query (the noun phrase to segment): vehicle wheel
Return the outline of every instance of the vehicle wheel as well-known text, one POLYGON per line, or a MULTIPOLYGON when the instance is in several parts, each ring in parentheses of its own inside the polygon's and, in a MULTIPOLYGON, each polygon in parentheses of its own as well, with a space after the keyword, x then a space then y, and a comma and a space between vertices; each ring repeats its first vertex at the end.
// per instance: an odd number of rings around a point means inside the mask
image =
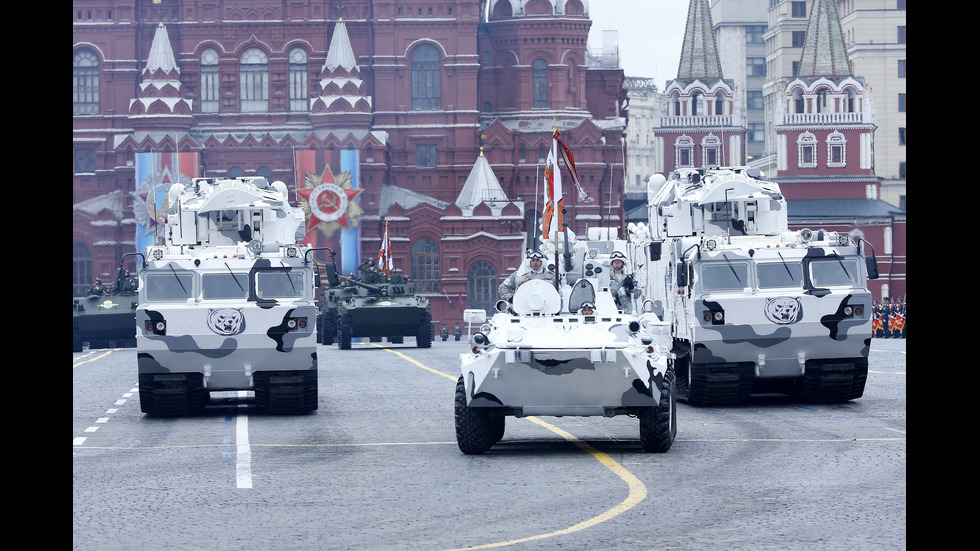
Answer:
POLYGON ((506 416, 502 415, 490 415, 490 431, 492 438, 492 444, 498 443, 503 437, 505 432, 506 416))
POLYGON ((688 372, 687 403, 694 406, 720 407, 733 406, 744 402, 749 399, 754 385, 754 366, 750 363, 716 364, 695 364, 688 359, 688 372))
POLYGON ((456 388, 454 411, 457 444, 461 452, 468 455, 475 454, 483 454, 494 444, 488 412, 467 406, 463 378, 459 377, 456 388))
POLYGON ((674 360, 675 374, 676 399, 682 401, 687 402, 689 397, 690 387, 691 366, 689 356, 685 356, 674 360))
POLYGON ((318 406, 318 379, 316 370, 297 371, 256 372, 254 376, 255 386, 255 403, 259 410, 273 415, 300 414, 316 410, 318 406))
POLYGON ((351 322, 350 318, 346 316, 342 316, 338 321, 338 347, 343 350, 347 350, 351 349, 351 322))
POLYGON ((73 324, 73 352, 82 352, 83 348, 82 343, 77 324, 73 324))
POLYGON ((417 346, 419 348, 431 348, 432 337, 431 314, 427 313, 422 316, 416 336, 417 346))
POLYGON ((324 322, 324 328, 323 337, 321 343, 325 345, 332 345, 337 334, 336 313, 331 312, 323 316, 324 322))
POLYGON ((180 416, 198 414, 204 410, 210 398, 209 392, 203 385, 203 374, 199 373, 155 374, 139 374, 139 391, 141 411, 152 416, 180 416))
POLYGON ((813 403, 842 403, 862 396, 865 388, 868 370, 868 363, 866 359, 845 360, 812 365, 807 365, 798 397, 801 401, 813 403))
POLYGON ((676 387, 673 366, 668 368, 659 384, 660 396, 659 406, 646 408, 639 413, 640 435, 640 440, 644 450, 648 452, 663 453, 669 450, 676 435, 676 406, 675 395, 676 387))

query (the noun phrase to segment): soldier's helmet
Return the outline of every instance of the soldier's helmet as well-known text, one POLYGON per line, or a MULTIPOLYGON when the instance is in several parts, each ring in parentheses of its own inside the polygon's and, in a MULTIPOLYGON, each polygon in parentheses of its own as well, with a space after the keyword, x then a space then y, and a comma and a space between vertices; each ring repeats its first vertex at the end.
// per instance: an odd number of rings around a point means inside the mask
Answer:
POLYGON ((581 313, 589 314, 594 313, 595 309, 595 303, 586 301, 582 303, 580 309, 581 313), (588 310, 588 312, 585 311, 588 310))
POLYGON ((626 257, 622 252, 618 251, 614 251, 610 256, 610 264, 615 261, 618 260, 622 262, 624 267, 627 265, 627 261, 626 257))
POLYGON ((535 259, 539 259, 543 261, 545 259, 545 255, 542 252, 538 251, 529 251, 527 255, 528 260, 535 259))

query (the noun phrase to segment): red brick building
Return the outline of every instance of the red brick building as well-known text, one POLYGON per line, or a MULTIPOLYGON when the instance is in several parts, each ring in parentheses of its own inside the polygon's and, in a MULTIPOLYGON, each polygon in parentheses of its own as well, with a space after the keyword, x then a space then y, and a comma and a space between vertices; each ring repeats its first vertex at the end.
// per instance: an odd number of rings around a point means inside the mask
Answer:
POLYGON ((165 206, 152 198, 170 182, 199 176, 258 175, 285 182, 299 205, 306 205, 312 185, 328 179, 344 190, 346 210, 330 220, 310 220, 307 241, 334 247, 345 271, 377 253, 385 220, 389 222, 395 268, 414 278, 432 299, 434 320, 451 325, 460 320, 462 307, 486 307, 494 302, 498 282, 518 266, 540 216, 542 166, 556 128, 574 153, 583 189, 566 193, 566 221, 578 234, 595 225, 623 227, 623 171, 626 116, 622 69, 602 65, 587 54, 587 39, 591 25, 585 0, 381 1, 360 0, 265 3, 230 0, 92 0, 73 2, 73 283, 77 292, 97 277, 110 278, 122 255, 139 249, 145 239, 154 239, 165 206))

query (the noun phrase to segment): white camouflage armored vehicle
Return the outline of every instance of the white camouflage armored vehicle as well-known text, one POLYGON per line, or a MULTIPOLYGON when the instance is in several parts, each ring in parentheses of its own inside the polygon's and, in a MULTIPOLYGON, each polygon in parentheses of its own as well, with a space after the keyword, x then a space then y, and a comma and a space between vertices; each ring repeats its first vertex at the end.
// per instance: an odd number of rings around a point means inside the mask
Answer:
POLYGON ((601 416, 632 415, 639 418, 640 440, 645 451, 665 452, 671 447, 676 431, 673 365, 669 357, 670 340, 669 328, 650 312, 637 316, 619 313, 608 287, 608 260, 611 244, 578 242, 565 260, 558 286, 543 280, 530 280, 518 287, 510 304, 500 301, 497 312, 487 321, 484 310, 468 310, 463 314, 466 322, 483 323, 477 332, 470 334, 470 351, 461 355, 461 372, 455 392, 455 422, 458 447, 465 454, 482 454, 498 442, 504 434, 506 416, 601 416), (594 312, 582 311, 583 304, 594 308, 594 312))
POLYGON ((170 188, 171 210, 167 216, 165 245, 147 247, 139 277, 139 304, 136 314, 140 404, 143 412, 154 415, 185 415, 203 410, 212 391, 254 391, 255 405, 269 413, 301 413, 317 409, 317 372, 315 282, 307 248, 298 244, 303 235, 304 215, 300 209, 288 205, 286 185, 259 177, 231 179, 196 179, 187 186, 176 184, 170 188))
POLYGON ((860 237, 838 232, 788 229, 786 201, 777 184, 760 179, 759 172, 744 168, 683 169, 672 174, 670 179, 651 180, 648 199, 649 226, 631 226, 630 253, 642 267, 638 275, 644 298, 654 302, 656 312, 672 326, 679 397, 694 405, 730 405, 742 402, 755 392, 780 392, 811 402, 842 402, 861 397, 865 388, 872 324, 872 298, 865 279, 878 277, 874 255, 866 256, 860 237))

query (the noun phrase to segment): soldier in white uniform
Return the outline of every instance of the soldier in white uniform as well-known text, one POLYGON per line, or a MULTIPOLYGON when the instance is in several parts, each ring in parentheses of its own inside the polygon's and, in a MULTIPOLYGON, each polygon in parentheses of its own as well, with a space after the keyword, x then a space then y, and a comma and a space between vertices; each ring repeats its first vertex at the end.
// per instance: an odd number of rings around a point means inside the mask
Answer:
POLYGON ((640 292, 631 276, 625 273, 626 258, 623 253, 616 251, 610 255, 612 271, 610 274, 610 281, 609 288, 614 298, 618 308, 623 314, 631 314, 633 309, 632 301, 639 296, 640 292))
POLYGON ((537 251, 533 251, 528 254, 528 266, 529 270, 525 272, 518 270, 509 276, 498 288, 498 295, 500 299, 511 301, 517 288, 522 284, 533 279, 538 280, 544 280, 554 284, 554 273, 544 268, 543 263, 545 257, 543 253, 537 251))

